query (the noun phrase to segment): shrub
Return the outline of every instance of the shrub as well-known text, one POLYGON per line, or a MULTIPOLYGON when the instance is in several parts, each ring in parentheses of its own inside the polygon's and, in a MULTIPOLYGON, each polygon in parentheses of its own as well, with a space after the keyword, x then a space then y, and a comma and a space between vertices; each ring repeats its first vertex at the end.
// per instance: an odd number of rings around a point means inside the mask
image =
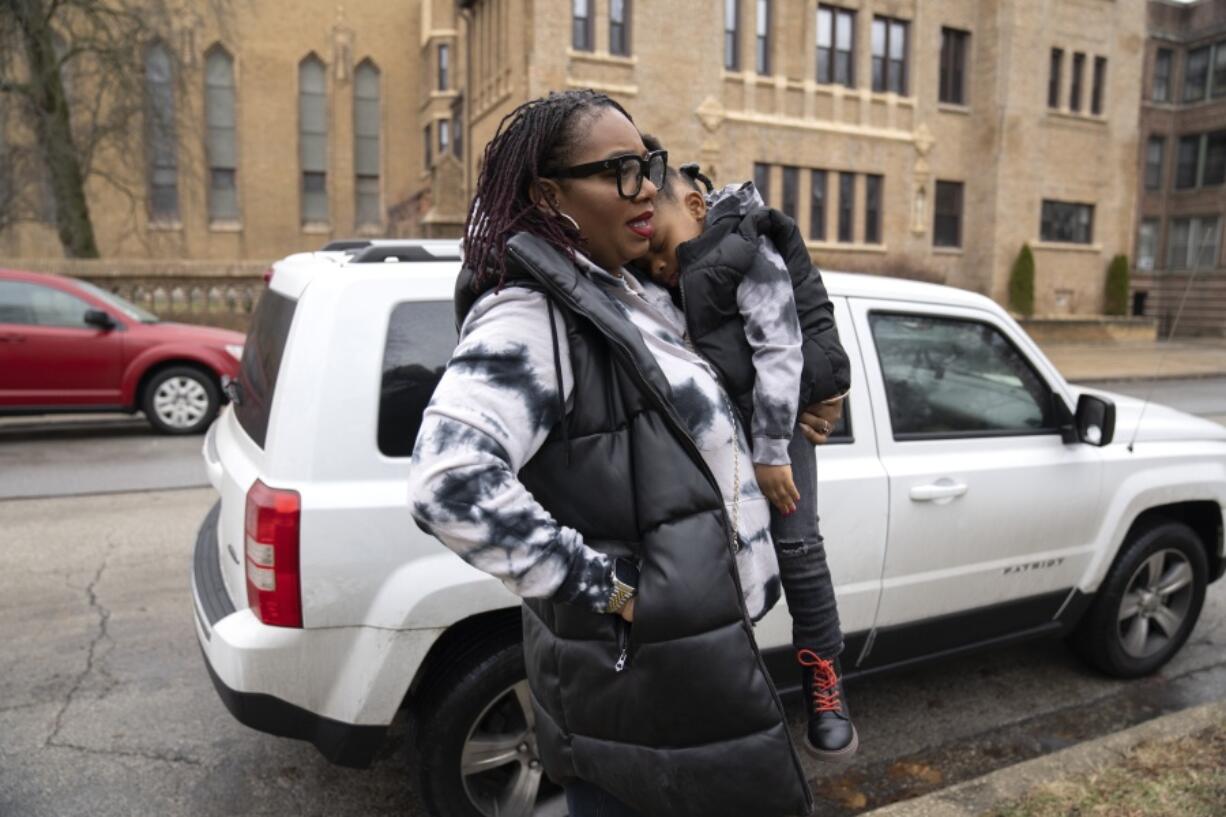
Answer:
POLYGON ((1127 256, 1118 253, 1108 265, 1104 293, 1104 314, 1122 316, 1127 314, 1127 307, 1130 287, 1129 278, 1129 266, 1127 256))
POLYGON ((1033 254, 1027 242, 1019 253, 1012 267, 1009 282, 1009 308, 1016 312, 1028 317, 1032 315, 1034 310, 1034 292, 1035 264, 1033 254))

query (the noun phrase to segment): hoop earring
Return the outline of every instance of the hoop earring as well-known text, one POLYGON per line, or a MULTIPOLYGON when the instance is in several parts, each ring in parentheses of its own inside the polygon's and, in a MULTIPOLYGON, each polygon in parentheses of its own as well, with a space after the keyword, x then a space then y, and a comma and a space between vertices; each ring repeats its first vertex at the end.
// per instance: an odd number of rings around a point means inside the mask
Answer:
POLYGON ((558 216, 568 221, 577 233, 581 233, 581 230, 576 220, 568 214, 560 211, 556 211, 558 216))

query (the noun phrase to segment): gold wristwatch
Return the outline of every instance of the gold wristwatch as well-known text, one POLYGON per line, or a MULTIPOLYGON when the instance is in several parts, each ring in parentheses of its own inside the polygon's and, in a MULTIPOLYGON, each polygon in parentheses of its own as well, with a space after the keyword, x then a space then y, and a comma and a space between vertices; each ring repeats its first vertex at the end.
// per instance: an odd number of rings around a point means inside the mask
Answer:
POLYGON ((605 612, 612 614, 619 613, 636 593, 639 576, 638 567, 628 559, 618 558, 614 560, 611 578, 613 588, 606 605, 605 612))

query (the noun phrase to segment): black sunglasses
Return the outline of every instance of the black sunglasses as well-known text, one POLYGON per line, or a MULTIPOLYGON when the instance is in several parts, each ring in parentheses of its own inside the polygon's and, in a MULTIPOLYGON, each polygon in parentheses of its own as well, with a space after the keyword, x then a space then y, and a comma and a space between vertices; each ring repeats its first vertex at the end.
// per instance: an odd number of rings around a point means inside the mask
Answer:
POLYGON ((595 162, 582 164, 560 170, 551 175, 560 178, 581 178, 612 170, 616 171, 616 175, 619 197, 626 199, 634 199, 640 194, 644 177, 649 178, 657 188, 662 188, 667 170, 667 162, 668 154, 666 150, 650 151, 645 157, 630 154, 618 156, 595 162))

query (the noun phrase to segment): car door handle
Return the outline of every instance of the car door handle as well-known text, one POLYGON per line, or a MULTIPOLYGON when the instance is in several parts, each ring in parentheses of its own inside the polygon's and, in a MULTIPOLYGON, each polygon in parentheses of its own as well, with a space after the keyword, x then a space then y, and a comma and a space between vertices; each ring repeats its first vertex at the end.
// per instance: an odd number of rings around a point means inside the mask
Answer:
POLYGON ((914 501, 932 501, 944 499, 951 499, 961 496, 966 493, 968 486, 964 483, 948 480, 939 480, 934 483, 912 487, 909 492, 910 498, 914 501))

